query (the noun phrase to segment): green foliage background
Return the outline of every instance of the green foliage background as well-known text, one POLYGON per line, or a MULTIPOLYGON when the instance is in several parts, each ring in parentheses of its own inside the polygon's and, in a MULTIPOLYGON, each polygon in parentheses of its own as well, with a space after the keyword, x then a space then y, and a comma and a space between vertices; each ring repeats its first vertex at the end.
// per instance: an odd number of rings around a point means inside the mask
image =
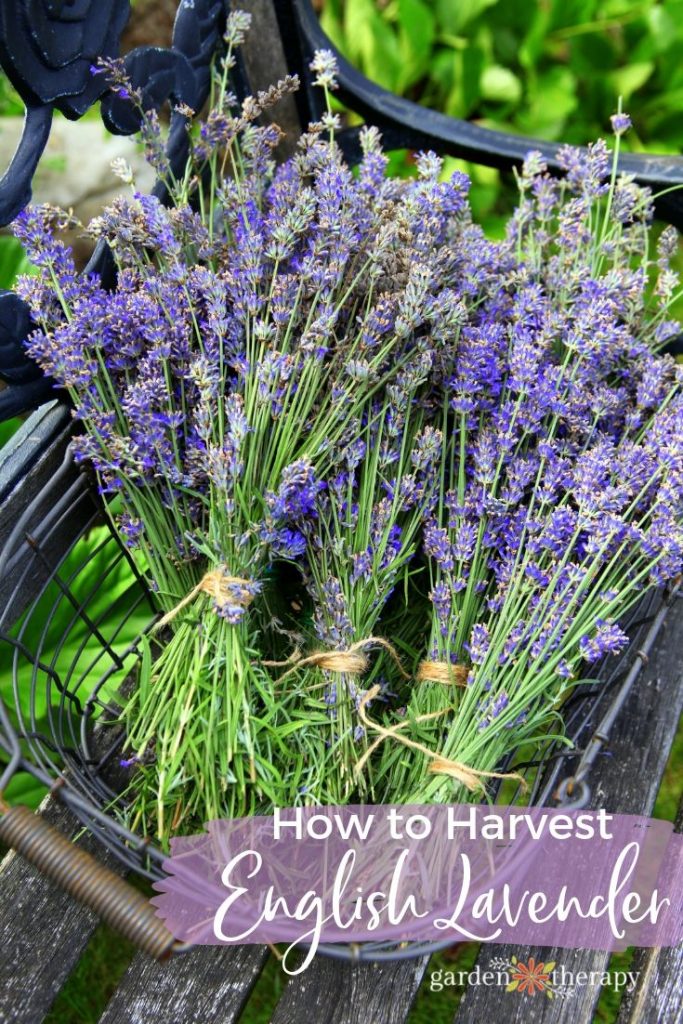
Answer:
POLYGON ((332 40, 370 77, 387 87, 456 117, 476 119, 492 127, 513 128, 520 133, 576 143, 589 141, 604 131, 619 94, 636 121, 635 147, 678 153, 683 141, 683 3, 679 0, 512 0, 389 0, 326 0, 321 21, 332 40))
MULTIPOLYGON (((683 0, 357 0, 323 0, 320 23, 335 44, 367 76, 387 88, 450 115, 475 121, 483 126, 559 142, 587 143, 609 132, 609 115, 615 110, 620 96, 635 125, 623 140, 625 149, 679 154, 683 141, 683 0)), ((496 170, 470 167, 474 212, 491 234, 498 234, 513 194, 496 170)))

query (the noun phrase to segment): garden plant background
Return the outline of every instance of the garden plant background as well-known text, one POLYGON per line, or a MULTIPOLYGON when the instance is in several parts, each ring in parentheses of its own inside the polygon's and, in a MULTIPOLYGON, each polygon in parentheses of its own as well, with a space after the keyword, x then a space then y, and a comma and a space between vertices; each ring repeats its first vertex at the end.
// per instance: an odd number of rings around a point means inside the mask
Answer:
MULTIPOLYGON (((319 6, 325 30, 355 65, 382 85, 452 115, 474 119, 480 123, 553 140, 586 142, 608 131, 608 118, 621 94, 635 128, 624 140, 626 147, 680 153, 683 134, 683 2, 599 2, 595 0, 555 0, 525 4, 490 0, 437 0, 431 4, 425 0, 327 0, 319 6)), ((133 951, 102 930, 83 969, 61 996, 49 1020, 62 1022, 94 1020, 133 951)), ((467 170, 473 177, 472 203, 477 220, 496 238, 517 194, 512 182, 498 172, 446 160, 445 175, 457 167, 467 170)), ((0 236, 0 287, 11 287, 17 274, 26 270, 23 254, 13 238, 0 236)), ((453 1013, 454 991, 423 996, 410 1020, 447 1019, 453 1013)), ((277 991, 276 971, 265 975, 244 1019, 248 1021, 267 1020, 277 991)), ((658 816, 673 817, 677 797, 675 767, 680 761, 680 743, 673 755, 672 770, 656 810, 658 816)), ((0 88, 0 114, 16 114, 19 106, 5 81, 0 88)), ((411 154, 395 154, 392 168, 410 175, 414 166, 411 154)), ((614 1020, 615 1006, 604 1000, 597 1019, 614 1020)), ((135 1, 135 13, 174 5, 135 1)), ((4 443, 18 424, 0 425, 0 443, 4 443)), ((474 950, 457 951, 459 970, 474 950)))

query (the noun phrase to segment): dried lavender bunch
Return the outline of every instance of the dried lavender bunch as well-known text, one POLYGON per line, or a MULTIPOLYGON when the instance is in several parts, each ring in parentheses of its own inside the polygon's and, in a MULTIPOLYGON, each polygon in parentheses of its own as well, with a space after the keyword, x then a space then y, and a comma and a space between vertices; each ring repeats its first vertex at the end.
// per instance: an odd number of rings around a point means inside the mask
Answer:
POLYGON ((276 687, 284 685, 301 704, 326 715, 326 722, 318 729, 310 773, 303 792, 304 802, 344 804, 355 792, 361 798, 372 792, 370 777, 356 780, 353 769, 368 745, 356 711, 368 686, 377 681, 380 668, 385 670, 383 688, 389 691, 388 681, 396 671, 404 675, 395 647, 375 632, 391 593, 405 581, 415 551, 420 521, 434 494, 441 455, 441 435, 433 426, 422 426, 422 411, 411 409, 411 401, 424 371, 417 366, 389 390, 390 400, 383 408, 370 407, 360 436, 341 449, 326 486, 313 489, 304 481, 300 466, 292 467, 291 478, 297 482, 295 492, 288 481, 270 500, 273 511, 285 504, 292 514, 292 523, 306 540, 299 562, 313 606, 314 648, 276 681, 276 687), (386 655, 370 664, 370 652, 386 655), (297 495, 311 494, 303 507, 297 495), (296 508, 292 508, 292 493, 296 494, 296 508))
MULTIPOLYGON (((32 336, 28 350, 59 385, 67 389, 86 432, 75 441, 76 456, 95 467, 104 499, 157 596, 170 638, 157 658, 145 642, 138 689, 126 707, 130 761, 138 763, 138 796, 132 816, 162 840, 189 822, 288 802, 298 788, 296 774, 283 776, 277 767, 278 727, 292 727, 288 702, 275 700, 261 660, 270 653, 260 612, 274 560, 297 558, 305 539, 267 500, 273 489, 287 484, 286 468, 303 460, 322 480, 374 401, 382 410, 388 388, 413 357, 416 335, 428 320, 444 329, 449 307, 412 267, 414 253, 433 276, 455 231, 452 218, 466 207, 467 180, 461 174, 441 183, 428 156, 416 181, 403 183, 388 178, 376 131, 363 133, 364 158, 356 177, 347 168, 335 143, 333 116, 310 128, 293 159, 277 169, 270 157, 280 133, 253 123, 263 109, 294 85, 288 81, 236 108, 227 82, 237 30, 228 29, 228 52, 216 73, 214 108, 197 136, 184 180, 166 182, 175 204, 168 208, 137 192, 118 200, 89 227, 112 248, 118 274, 116 290, 108 293, 97 278, 76 275, 70 253, 54 232, 65 224, 63 216, 48 207, 28 209, 14 226, 40 273, 20 286, 41 329, 32 336), (211 185, 200 186, 208 167, 211 185)), ((144 137, 155 165, 161 166, 158 122, 146 115, 144 137)), ((332 70, 328 57, 317 59, 322 88, 330 89, 332 70)))
POLYGON ((648 300, 645 225, 652 211, 649 197, 618 178, 609 183, 606 150, 596 145, 585 160, 565 150, 566 184, 551 182, 535 154, 530 155, 521 177, 522 200, 502 249, 516 248, 515 269, 502 277, 499 294, 479 305, 475 320, 462 329, 454 373, 444 394, 444 412, 449 422, 447 467, 436 511, 424 519, 423 544, 428 564, 433 615, 426 657, 409 702, 402 733, 436 755, 408 757, 400 744, 383 743, 383 762, 375 776, 384 778, 386 792, 414 802, 482 796, 490 773, 523 743, 541 743, 551 727, 562 728, 557 708, 580 679, 585 665, 623 649, 628 640, 618 623, 646 589, 676 578, 683 568, 683 370, 670 358, 654 353, 675 326, 665 315, 676 285, 668 264, 675 238, 669 230, 659 243, 654 302, 648 300), (626 191, 632 199, 625 216, 620 199, 626 191))
MULTIPOLYGON (((430 422, 441 410, 441 395, 453 368, 460 330, 474 307, 498 290, 498 268, 484 263, 488 247, 480 229, 472 224, 462 196, 463 179, 441 180, 442 162, 430 152, 417 159, 417 182, 410 189, 409 219, 397 210, 403 246, 392 267, 394 280, 406 280, 402 295, 383 294, 381 307, 366 326, 371 336, 394 333, 406 341, 403 369, 364 413, 360 427, 349 419, 343 445, 332 461, 329 477, 303 515, 293 516, 291 525, 306 538, 300 557, 292 559, 300 566, 314 608, 308 645, 311 652, 279 679, 316 717, 324 710, 328 728, 305 738, 311 771, 300 793, 301 803, 339 802, 372 796, 372 761, 363 775, 354 775, 354 766, 366 757, 367 739, 357 711, 379 678, 383 700, 391 695, 390 682, 379 670, 393 671, 396 647, 374 636, 394 588, 403 589, 412 571, 418 524, 436 495, 436 475, 442 471, 441 431, 430 422), (372 649, 385 657, 380 661, 367 657, 372 649)), ((375 132, 365 135, 366 158, 372 156, 378 181, 386 163, 375 132)), ((281 510, 292 490, 289 486, 269 499, 272 508, 281 510)), ((408 637, 408 609, 404 608, 400 626, 404 645, 408 637)), ((295 466, 292 477, 302 487, 301 466, 295 466)))

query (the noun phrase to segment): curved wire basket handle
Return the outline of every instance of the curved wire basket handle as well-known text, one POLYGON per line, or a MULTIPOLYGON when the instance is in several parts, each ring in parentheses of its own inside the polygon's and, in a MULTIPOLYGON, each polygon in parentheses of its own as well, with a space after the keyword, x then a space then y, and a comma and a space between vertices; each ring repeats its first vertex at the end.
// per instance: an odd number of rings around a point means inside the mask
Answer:
POLYGON ((13 849, 64 891, 94 911, 99 917, 140 949, 158 960, 166 960, 173 952, 180 952, 188 947, 176 940, 156 914, 153 906, 141 893, 112 871, 101 864, 90 854, 75 846, 61 833, 25 806, 19 805, 9 807, 0 797, 0 842, 13 849))

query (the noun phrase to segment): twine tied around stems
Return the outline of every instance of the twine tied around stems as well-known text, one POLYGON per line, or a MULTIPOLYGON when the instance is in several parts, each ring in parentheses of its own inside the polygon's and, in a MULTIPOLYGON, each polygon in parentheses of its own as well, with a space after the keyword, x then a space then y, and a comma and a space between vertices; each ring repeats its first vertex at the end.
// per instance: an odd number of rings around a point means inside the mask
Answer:
MULTIPOLYGON (((426 755, 431 761, 427 771, 436 774, 445 774, 457 780, 471 792, 485 792, 484 778, 516 779, 526 791, 527 783, 519 773, 500 773, 475 769, 463 763, 446 758, 425 746, 402 735, 400 730, 409 725, 411 721, 401 722, 391 727, 385 727, 371 720, 366 711, 366 705, 380 693, 380 686, 374 686, 364 694, 358 708, 358 715, 365 727, 379 734, 378 738, 368 749, 355 766, 355 772, 359 774, 371 753, 383 739, 394 739, 408 747, 426 755)), ((439 717, 449 709, 419 716, 413 721, 420 722, 439 717)))
POLYGON ((206 593, 212 597, 219 611, 230 605, 246 608, 253 599, 253 581, 227 574, 224 567, 220 567, 207 572, 193 589, 172 609, 163 616, 153 627, 153 633, 167 625, 189 604, 201 593, 206 593))
POLYGON ((469 669, 464 664, 443 662, 428 660, 423 660, 419 665, 416 678, 416 682, 433 682, 447 685, 466 686, 469 669))
POLYGON ((379 646, 387 651, 397 666, 404 679, 411 678, 403 667, 400 657, 391 643, 381 637, 372 636, 356 642, 345 649, 317 651, 303 658, 297 650, 287 662, 264 662, 265 665, 292 664, 290 668, 276 680, 276 684, 281 682, 302 667, 313 666, 327 671, 357 676, 362 676, 368 671, 369 663, 365 650, 369 646, 379 646))

